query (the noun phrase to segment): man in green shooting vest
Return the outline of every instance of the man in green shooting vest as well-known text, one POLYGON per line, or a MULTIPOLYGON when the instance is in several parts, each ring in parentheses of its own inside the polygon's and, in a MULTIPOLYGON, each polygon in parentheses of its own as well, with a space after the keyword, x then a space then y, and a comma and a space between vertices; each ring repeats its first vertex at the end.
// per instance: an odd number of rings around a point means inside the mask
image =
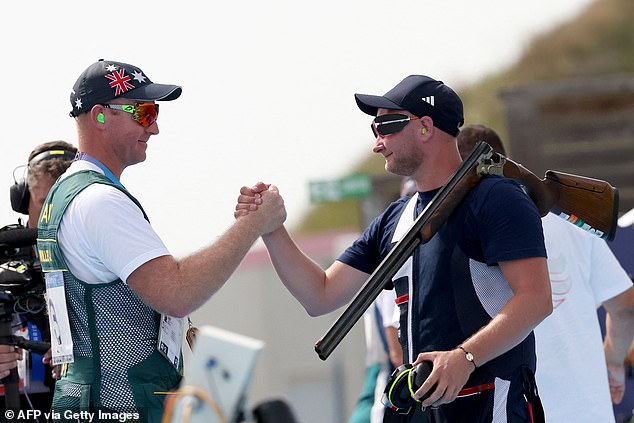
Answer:
POLYGON ((60 420, 77 417, 67 411, 95 413, 91 417, 120 415, 132 420, 158 422, 163 415, 164 392, 177 388, 181 378, 180 340, 183 328, 180 319, 199 307, 227 280, 258 237, 280 226, 286 217, 283 202, 276 189, 263 193, 258 211, 236 219, 233 225, 210 245, 182 259, 175 259, 152 228, 140 204, 119 181, 125 167, 145 161, 149 138, 157 133, 158 101, 170 101, 180 97, 181 86, 153 83, 141 69, 130 64, 101 60, 86 68, 75 84, 70 99, 78 131, 78 154, 70 168, 51 189, 39 218, 38 249, 46 279, 51 330, 53 363, 62 365, 53 403, 53 416, 60 420))

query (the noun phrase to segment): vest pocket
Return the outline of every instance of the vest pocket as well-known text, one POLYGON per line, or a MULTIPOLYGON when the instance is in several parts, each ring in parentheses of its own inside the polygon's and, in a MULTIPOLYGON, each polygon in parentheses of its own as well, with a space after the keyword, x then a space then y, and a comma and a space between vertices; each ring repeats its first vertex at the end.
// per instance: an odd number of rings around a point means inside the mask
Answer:
POLYGON ((83 384, 70 381, 65 378, 56 381, 54 398, 52 404, 52 409, 55 413, 59 413, 62 422, 69 421, 77 422, 77 419, 72 418, 68 419, 69 411, 73 412, 90 411, 90 398, 91 390, 89 384, 83 384))
POLYGON ((164 401, 166 397, 165 393, 177 389, 182 378, 179 372, 156 350, 145 360, 128 370, 128 378, 132 391, 137 410, 140 412, 142 421, 156 422, 157 423, 161 421, 163 413, 164 401))

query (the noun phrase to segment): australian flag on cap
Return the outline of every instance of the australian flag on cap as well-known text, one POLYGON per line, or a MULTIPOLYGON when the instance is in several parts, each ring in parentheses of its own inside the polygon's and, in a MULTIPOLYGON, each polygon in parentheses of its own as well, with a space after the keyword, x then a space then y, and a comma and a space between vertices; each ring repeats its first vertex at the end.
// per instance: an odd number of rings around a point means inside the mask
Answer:
POLYGON ((85 70, 76 81, 71 92, 70 99, 72 109, 69 116, 76 117, 91 110, 94 105, 106 103, 119 97, 142 101, 166 101, 173 100, 179 97, 182 91, 181 86, 153 83, 141 69, 129 64, 101 59, 94 63, 85 70))

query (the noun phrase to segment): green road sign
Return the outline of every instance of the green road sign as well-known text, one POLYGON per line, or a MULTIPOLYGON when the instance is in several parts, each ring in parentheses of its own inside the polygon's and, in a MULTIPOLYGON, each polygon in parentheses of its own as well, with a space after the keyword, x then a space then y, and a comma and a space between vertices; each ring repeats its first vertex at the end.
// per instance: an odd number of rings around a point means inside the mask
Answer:
POLYGON ((366 197, 372 193, 372 183, 370 175, 366 174, 357 174, 335 180, 323 181, 313 181, 309 182, 310 198, 311 203, 333 202, 345 199, 366 197))

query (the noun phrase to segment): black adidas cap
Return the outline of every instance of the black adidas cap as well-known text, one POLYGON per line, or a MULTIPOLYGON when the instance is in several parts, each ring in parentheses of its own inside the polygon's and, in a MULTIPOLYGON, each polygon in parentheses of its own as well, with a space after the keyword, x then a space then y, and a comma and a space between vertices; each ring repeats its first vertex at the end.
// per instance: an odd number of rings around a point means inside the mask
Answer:
POLYGON ((428 116, 432 118, 434 126, 453 136, 458 136, 460 127, 464 124, 463 106, 461 99, 453 90, 442 82, 423 75, 410 75, 383 96, 360 94, 354 94, 358 107, 365 113, 376 117, 378 108, 406 110, 418 117, 428 116))

